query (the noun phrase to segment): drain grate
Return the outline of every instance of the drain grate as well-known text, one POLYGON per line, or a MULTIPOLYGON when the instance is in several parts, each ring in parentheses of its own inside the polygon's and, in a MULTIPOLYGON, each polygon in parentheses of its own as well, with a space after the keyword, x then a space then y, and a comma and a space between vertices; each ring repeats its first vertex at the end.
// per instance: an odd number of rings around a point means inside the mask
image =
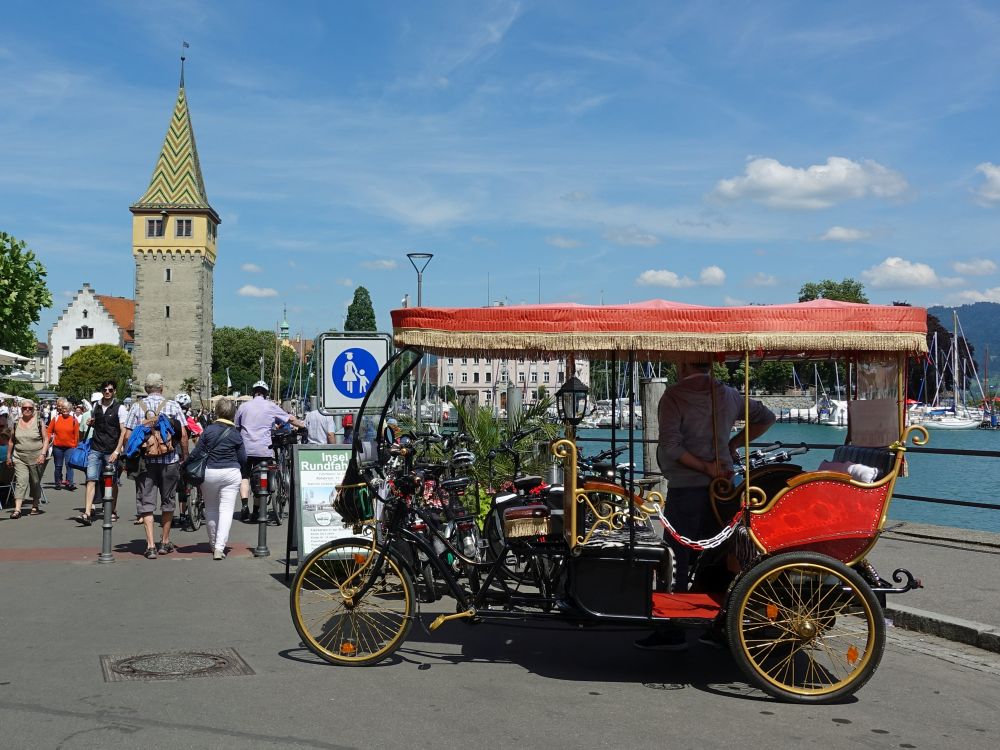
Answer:
POLYGON ((234 649, 164 652, 126 655, 106 655, 99 657, 105 682, 148 680, 168 680, 210 676, 230 676, 253 675, 253 671, 234 649))

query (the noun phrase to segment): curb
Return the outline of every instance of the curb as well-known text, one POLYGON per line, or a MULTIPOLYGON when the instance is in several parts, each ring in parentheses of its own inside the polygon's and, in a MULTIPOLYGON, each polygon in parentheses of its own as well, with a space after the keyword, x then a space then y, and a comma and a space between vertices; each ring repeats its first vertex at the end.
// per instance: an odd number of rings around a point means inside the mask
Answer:
POLYGON ((889 604, 886 608, 886 615, 895 627, 928 634, 955 641, 1000 654, 1000 627, 926 611, 902 605, 889 604))

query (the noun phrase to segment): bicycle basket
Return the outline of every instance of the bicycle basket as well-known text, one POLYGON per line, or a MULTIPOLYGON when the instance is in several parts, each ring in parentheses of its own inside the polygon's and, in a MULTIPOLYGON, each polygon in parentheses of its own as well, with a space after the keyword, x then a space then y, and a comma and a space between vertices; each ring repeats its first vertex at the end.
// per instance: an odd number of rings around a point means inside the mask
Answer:
POLYGON ((374 517, 374 501, 373 494, 357 468, 355 461, 352 459, 347 468, 342 484, 338 486, 334 507, 348 525, 358 524, 370 520, 374 517))

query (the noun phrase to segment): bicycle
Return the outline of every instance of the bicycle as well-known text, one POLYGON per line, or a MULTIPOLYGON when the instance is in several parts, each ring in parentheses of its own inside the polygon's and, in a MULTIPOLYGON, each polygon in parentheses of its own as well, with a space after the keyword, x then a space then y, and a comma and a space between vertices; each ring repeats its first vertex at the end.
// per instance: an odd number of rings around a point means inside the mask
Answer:
POLYGON ((292 453, 291 446, 305 441, 307 434, 307 428, 298 428, 294 430, 273 430, 271 447, 274 451, 275 457, 269 468, 269 518, 273 513, 274 525, 279 526, 287 515, 286 511, 291 500, 292 453))

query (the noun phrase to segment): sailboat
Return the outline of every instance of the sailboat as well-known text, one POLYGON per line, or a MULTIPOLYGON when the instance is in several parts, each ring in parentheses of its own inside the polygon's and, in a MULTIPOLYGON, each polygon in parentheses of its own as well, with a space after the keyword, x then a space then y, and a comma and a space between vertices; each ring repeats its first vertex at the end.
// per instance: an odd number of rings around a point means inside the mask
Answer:
POLYGON ((965 375, 960 375, 959 364, 959 326, 957 313, 953 310, 953 338, 951 350, 953 380, 955 397, 953 406, 949 409, 933 407, 927 410, 921 423, 925 427, 935 429, 967 429, 978 428, 982 421, 981 415, 974 415, 965 404, 963 394, 962 384, 965 375))

